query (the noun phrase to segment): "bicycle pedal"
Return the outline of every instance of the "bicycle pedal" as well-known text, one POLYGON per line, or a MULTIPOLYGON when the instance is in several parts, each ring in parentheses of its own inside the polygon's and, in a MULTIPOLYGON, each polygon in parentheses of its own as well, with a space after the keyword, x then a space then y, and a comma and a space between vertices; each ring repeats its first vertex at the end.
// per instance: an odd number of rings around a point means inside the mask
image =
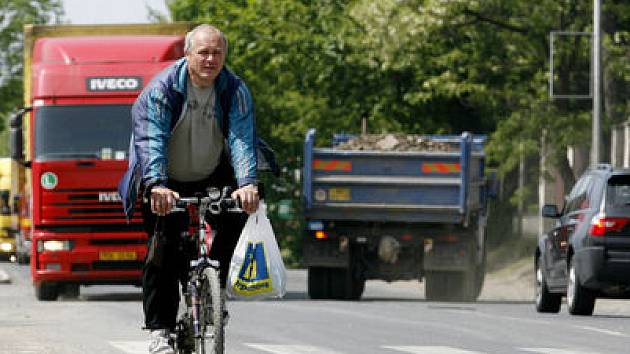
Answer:
POLYGON ((214 339, 214 333, 213 335, 212 330, 211 328, 207 330, 204 336, 207 339, 214 339))

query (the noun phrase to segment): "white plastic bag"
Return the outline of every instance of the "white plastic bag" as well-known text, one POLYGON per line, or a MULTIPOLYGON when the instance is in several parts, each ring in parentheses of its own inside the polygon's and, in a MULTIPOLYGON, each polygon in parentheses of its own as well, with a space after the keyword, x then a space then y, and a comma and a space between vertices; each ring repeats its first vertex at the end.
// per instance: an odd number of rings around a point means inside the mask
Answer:
POLYGON ((227 281, 227 293, 229 297, 237 299, 255 300, 267 298, 282 298, 286 291, 286 272, 275 236, 270 222, 266 214, 266 206, 262 200, 256 213, 250 215, 243 229, 231 260, 227 281))

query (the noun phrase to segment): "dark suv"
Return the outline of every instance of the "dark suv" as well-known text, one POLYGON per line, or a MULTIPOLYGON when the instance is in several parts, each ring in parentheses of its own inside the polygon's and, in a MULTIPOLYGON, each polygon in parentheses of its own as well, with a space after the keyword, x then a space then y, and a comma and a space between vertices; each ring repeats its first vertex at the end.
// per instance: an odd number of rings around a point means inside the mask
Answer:
POLYGON ((560 309, 562 297, 566 294, 568 311, 574 315, 592 315, 596 297, 619 298, 630 298, 630 170, 613 169, 610 165, 600 165, 583 173, 567 197, 563 209, 559 212, 556 205, 545 205, 542 210, 542 216, 556 219, 555 225, 539 241, 535 256, 536 308, 538 312, 550 312, 557 313, 560 309))

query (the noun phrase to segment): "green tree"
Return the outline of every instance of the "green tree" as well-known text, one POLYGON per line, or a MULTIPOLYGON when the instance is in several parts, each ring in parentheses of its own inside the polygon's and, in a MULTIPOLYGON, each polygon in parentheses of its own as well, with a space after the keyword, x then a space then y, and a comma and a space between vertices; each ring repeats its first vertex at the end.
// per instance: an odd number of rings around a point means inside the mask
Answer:
POLYGON ((22 64, 23 54, 23 26, 30 23, 35 24, 41 24, 53 22, 58 22, 63 11, 59 0, 37 0, 33 1, 19 0, 0 0, 0 98, 0 141, 5 142, 0 145, 0 156, 8 154, 7 137, 7 121, 10 114, 23 105, 23 68, 22 64))
MULTIPOLYGON (((549 31, 592 31, 592 0, 542 0, 534 3, 526 0, 319 0, 315 1, 281 0, 173 0, 170 4, 174 20, 210 21, 225 31, 231 39, 229 63, 251 86, 256 101, 259 129, 278 148, 282 161, 291 160, 291 166, 298 167, 304 133, 308 127, 317 127, 319 144, 338 131, 359 132, 361 119, 366 118, 370 132, 399 131, 411 133, 459 133, 465 130, 490 135, 487 152, 503 177, 513 173, 523 153, 526 160, 536 159, 540 151, 543 132, 547 143, 556 152, 550 159, 570 187, 575 178, 565 154, 567 146, 590 146, 590 102, 582 100, 552 100, 548 99, 549 31)), ((605 49, 605 128, 628 117, 628 32, 630 5, 622 0, 604 0, 603 4, 605 49)), ((560 72, 555 79, 557 90, 564 92, 585 87, 584 73, 590 65, 590 51, 577 43, 565 46, 556 58, 560 72)), ((535 196, 532 190, 515 191, 513 185, 507 192, 506 200, 535 196)))
MULTIPOLYGON (((379 64, 382 70, 398 69, 415 75, 414 87, 403 97, 411 104, 425 103, 429 106, 443 106, 446 100, 456 101, 466 107, 469 114, 454 119, 479 119, 471 127, 475 130, 493 133, 487 150, 504 176, 517 166, 521 151, 527 156, 535 156, 540 152, 541 132, 546 131, 547 142, 556 153, 550 162, 558 167, 568 186, 572 185, 575 177, 569 166, 565 153, 567 146, 590 145, 590 101, 566 100, 549 100, 547 91, 549 62, 549 34, 552 30, 592 32, 592 1, 584 0, 555 1, 485 0, 386 0, 375 2, 365 0, 356 2, 352 13, 366 30, 365 42, 371 61, 379 64)), ((627 88, 628 78, 628 47, 620 44, 628 34, 619 30, 627 28, 629 4, 622 1, 604 1, 606 70, 606 87, 605 127, 627 118, 628 112, 627 88)), ((556 55, 557 68, 563 68, 555 79, 557 92, 569 92, 580 86, 587 88, 590 60, 590 48, 578 45, 578 37, 556 55)), ((436 119, 437 127, 463 127, 446 119, 436 119)))

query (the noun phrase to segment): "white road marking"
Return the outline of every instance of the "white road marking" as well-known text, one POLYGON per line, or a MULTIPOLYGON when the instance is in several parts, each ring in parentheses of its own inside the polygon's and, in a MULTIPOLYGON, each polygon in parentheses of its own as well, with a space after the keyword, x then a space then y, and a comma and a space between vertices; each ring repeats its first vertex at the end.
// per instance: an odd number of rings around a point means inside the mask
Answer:
POLYGON ((605 334, 624 337, 628 335, 625 334, 620 332, 609 330, 594 327, 586 326, 577 326, 575 327, 579 328, 600 333, 605 334))
POLYGON ((47 348, 47 347, 35 344, 20 343, 13 345, 13 344, 9 346, 0 344, 0 354, 38 354, 43 353, 50 352, 51 348, 47 348))
POLYGON ((262 351, 275 354, 342 354, 339 352, 333 351, 328 349, 320 348, 314 346, 302 345, 275 345, 269 344, 247 343, 243 343, 248 347, 262 351))
POLYGON ((382 346, 381 348, 393 350, 407 353, 416 354, 482 354, 482 352, 472 351, 457 348, 446 346, 382 346))
POLYGON ((148 352, 149 340, 145 340, 143 341, 110 341, 109 344, 125 353, 130 354, 145 354, 148 352))
POLYGON ((536 353, 551 354, 599 354, 591 351, 584 351, 569 349, 546 348, 542 347, 543 348, 517 348, 521 351, 524 351, 536 353))
POLYGON ((9 283, 11 282, 11 278, 10 277, 6 271, 2 269, 0 269, 0 283, 9 283))

